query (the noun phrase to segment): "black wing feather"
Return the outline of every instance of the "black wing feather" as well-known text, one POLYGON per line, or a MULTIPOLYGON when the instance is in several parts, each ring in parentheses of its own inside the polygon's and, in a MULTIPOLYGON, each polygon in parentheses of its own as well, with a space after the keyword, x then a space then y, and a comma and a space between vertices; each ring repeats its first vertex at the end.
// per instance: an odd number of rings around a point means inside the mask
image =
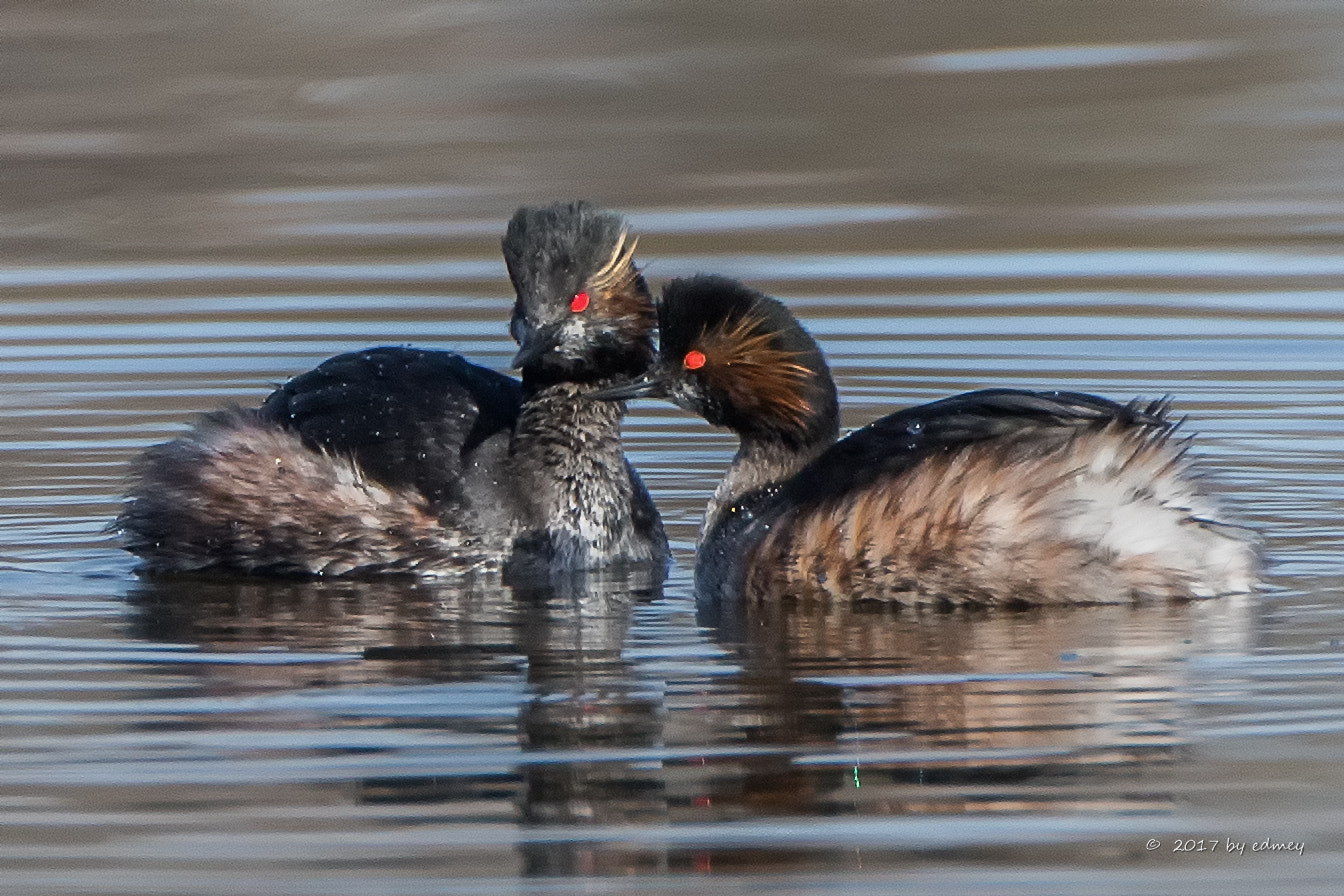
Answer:
POLYGON ((397 347, 382 347, 336 356, 280 386, 262 405, 261 413, 298 433, 309 446, 352 459, 372 478, 391 487, 415 487, 436 504, 456 500, 465 457, 492 435, 514 428, 521 402, 521 384, 507 376, 470 363, 456 353, 397 347))
POLYGON ((1123 404, 1092 395, 1064 391, 1038 392, 1010 389, 990 389, 961 394, 887 415, 836 443, 789 482, 779 497, 786 503, 802 504, 835 497, 864 487, 878 478, 901 473, 933 454, 954 451, 975 443, 993 439, 1028 440, 1038 438, 1047 440, 1066 437, 1073 431, 1117 422, 1124 425, 1166 427, 1173 425, 1166 418, 1168 403, 1166 399, 1143 404, 1137 401, 1123 404))

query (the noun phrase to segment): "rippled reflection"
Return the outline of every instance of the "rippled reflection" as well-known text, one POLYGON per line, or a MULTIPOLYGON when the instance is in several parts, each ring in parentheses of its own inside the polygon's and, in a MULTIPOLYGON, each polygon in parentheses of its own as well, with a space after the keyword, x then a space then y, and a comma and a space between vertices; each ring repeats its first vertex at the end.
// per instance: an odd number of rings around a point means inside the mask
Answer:
MULTIPOLYGON (((620 829, 732 825, 747 819, 864 819, 1043 812, 1094 815, 1174 812, 1178 797, 1163 787, 1127 784, 1182 760, 1191 740, 1183 709, 1189 659, 1246 651, 1254 622, 1250 600, 1007 613, 913 612, 881 604, 792 604, 755 607, 738 618, 702 620, 730 662, 708 677, 687 667, 659 675, 628 654, 633 611, 661 603, 660 595, 614 581, 568 590, 511 589, 495 581, 435 585, 412 581, 284 583, 169 580, 143 582, 130 593, 133 633, 148 642, 193 649, 191 692, 178 716, 181 731, 244 716, 246 733, 226 762, 281 774, 303 754, 316 792, 335 787, 352 806, 403 806, 450 824, 518 822, 524 835, 515 841, 524 872, 544 875, 728 867, 783 859, 765 844, 679 845, 673 840, 621 845, 620 829)), ((827 822, 789 849, 815 850, 830 839, 827 822)), ((885 852, 868 844, 873 862, 885 852)))
POLYGON ((877 604, 843 605, 802 604, 753 606, 733 635, 744 665, 745 693, 762 695, 748 736, 755 741, 803 745, 774 783, 758 782, 797 812, 836 812, 835 800, 858 813, 1074 811, 1153 811, 1171 807, 1159 794, 1114 794, 1101 800, 1049 783, 1071 767, 1090 768, 1095 774, 1128 776, 1136 765, 1176 761, 1188 737, 1180 721, 1185 659, 1207 651, 1245 648, 1251 633, 1248 600, 1152 607, 1037 610, 1010 613, 912 612, 877 604), (831 770, 828 787, 800 789, 788 777, 814 775, 831 770), (1015 792, 1012 784, 1047 782, 1015 792))
MULTIPOLYGON (((662 708, 658 693, 643 687, 623 653, 634 604, 659 598, 658 590, 619 579, 595 579, 568 588, 508 587, 496 580, 434 584, 413 581, 268 583, 259 581, 159 580, 143 583, 131 593, 136 634, 148 640, 191 645, 220 658, 238 655, 243 663, 205 662, 195 668, 203 691, 215 698, 325 691, 331 696, 310 706, 325 718, 321 727, 377 728, 384 748, 401 752, 442 732, 454 740, 469 732, 490 737, 472 744, 489 770, 464 769, 452 761, 435 770, 432 756, 424 757, 422 774, 390 764, 386 774, 358 779, 351 800, 374 805, 439 805, 452 814, 461 803, 511 801, 521 825, 549 826, 634 823, 666 815, 666 802, 647 762, 631 761, 630 753, 646 753, 661 741, 662 708), (452 707, 454 691, 431 693, 424 685, 481 683, 502 697, 512 691, 516 709, 512 720, 494 714, 508 703, 496 703, 483 721, 454 707, 440 716, 433 707, 452 707), (345 655, 340 661, 313 665, 314 652, 345 655), (397 728, 410 735, 409 743, 387 738, 397 728), (610 762, 601 761, 602 752, 615 752, 610 762), (408 713, 418 694, 426 699, 408 713)), ((547 874, 584 870, 574 844, 539 842, 521 845, 528 870, 547 874)), ((279 731, 290 729, 295 720, 283 712, 272 717, 279 731)))

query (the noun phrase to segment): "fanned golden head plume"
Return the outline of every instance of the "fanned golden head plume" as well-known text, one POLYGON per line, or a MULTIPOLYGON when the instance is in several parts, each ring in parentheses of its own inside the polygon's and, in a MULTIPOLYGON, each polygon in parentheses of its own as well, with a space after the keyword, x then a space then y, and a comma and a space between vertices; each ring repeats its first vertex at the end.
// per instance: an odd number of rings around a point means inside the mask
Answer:
POLYGON ((772 327, 766 315, 753 311, 706 328, 694 345, 705 357, 702 374, 709 387, 724 394, 733 406, 744 413, 779 421, 790 427, 803 427, 814 413, 806 385, 815 373, 804 363, 806 351, 781 344, 781 331, 772 327))

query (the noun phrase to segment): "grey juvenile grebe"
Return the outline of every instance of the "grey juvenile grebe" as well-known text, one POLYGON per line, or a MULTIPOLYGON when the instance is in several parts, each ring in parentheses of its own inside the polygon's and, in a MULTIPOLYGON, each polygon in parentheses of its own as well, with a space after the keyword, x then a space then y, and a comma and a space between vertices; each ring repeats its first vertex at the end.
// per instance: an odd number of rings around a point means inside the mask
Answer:
POLYGON ((501 245, 517 298, 511 321, 522 382, 471 364, 455 353, 387 347, 340 355, 280 386, 259 409, 234 409, 208 415, 181 438, 149 449, 134 466, 128 503, 117 522, 128 549, 142 558, 147 571, 225 570, 269 574, 332 575, 401 572, 431 574, 506 566, 513 570, 568 570, 620 564, 651 564, 661 576, 668 552, 656 507, 620 448, 622 406, 588 400, 588 393, 645 371, 653 358, 654 307, 621 217, 584 203, 520 209, 511 220, 501 245))
POLYGON ((1080 393, 996 389, 973 392, 891 414, 838 442, 838 409, 833 381, 818 346, 783 305, 730 279, 705 276, 669 283, 659 306, 660 360, 643 379, 599 393, 603 399, 659 394, 740 436, 739 451, 707 508, 697 562, 697 590, 705 599, 815 594, 880 598, 913 603, 1044 604, 1124 602, 1140 597, 1191 598, 1245 591, 1254 587, 1257 564, 1255 540, 1246 530, 1218 521, 1218 509, 1191 471, 1184 440, 1174 439, 1165 401, 1124 405, 1080 393))

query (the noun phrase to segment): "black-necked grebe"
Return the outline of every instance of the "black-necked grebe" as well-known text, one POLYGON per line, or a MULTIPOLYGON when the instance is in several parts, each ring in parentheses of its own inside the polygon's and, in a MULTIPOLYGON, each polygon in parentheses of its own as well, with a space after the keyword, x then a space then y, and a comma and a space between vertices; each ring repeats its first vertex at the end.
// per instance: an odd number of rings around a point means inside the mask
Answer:
POLYGON ((1182 599, 1248 591, 1254 587, 1259 554, 1252 534, 1220 520, 1216 502, 1203 491, 1164 401, 1123 405, 1085 394, 997 389, 972 392, 891 414, 839 441, 836 389, 818 346, 783 305, 733 280, 704 276, 669 283, 659 305, 660 359, 644 378, 599 393, 601 399, 659 395, 739 435, 739 451, 707 507, 696 568, 697 591, 706 600, 818 595, 966 605, 1113 603, 1149 597, 1182 599))
POLYGON ((546 573, 626 564, 665 569, 668 548, 660 520, 646 489, 623 454, 619 433, 625 406, 589 400, 588 393, 643 372, 653 360, 654 303, 633 260, 634 243, 621 217, 581 202, 518 210, 501 244, 517 299, 511 319, 522 383, 443 351, 386 347, 339 355, 279 387, 259 409, 234 409, 208 415, 181 438, 149 449, 134 465, 127 506, 117 520, 126 548, 141 557, 146 571, 225 570, 259 574, 336 575, 400 572, 438 574, 495 568, 546 573))

